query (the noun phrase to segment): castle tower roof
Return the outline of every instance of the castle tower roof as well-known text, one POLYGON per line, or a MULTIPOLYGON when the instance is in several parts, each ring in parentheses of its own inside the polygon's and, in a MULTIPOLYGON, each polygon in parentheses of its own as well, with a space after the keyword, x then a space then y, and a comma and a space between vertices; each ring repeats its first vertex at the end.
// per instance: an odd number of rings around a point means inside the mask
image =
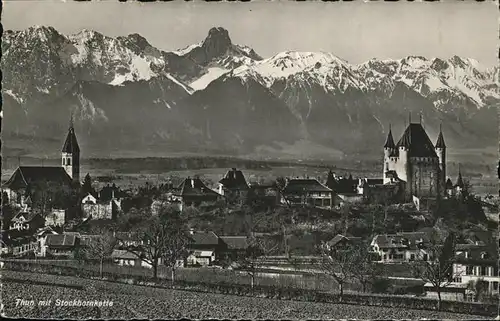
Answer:
POLYGON ((68 132, 65 142, 62 149, 62 152, 67 153, 79 153, 80 150, 79 147, 73 125, 71 122, 68 132))
POLYGON ((395 145, 394 140, 392 135, 392 131, 390 127, 389 131, 384 147, 385 148, 395 148, 395 145))
POLYGON ((440 131, 437 139, 436 146, 434 147, 439 148, 446 148, 446 147, 443 136, 441 128, 441 125, 440 127, 440 131))
POLYGON ((427 134, 424 129, 420 123, 410 123, 403 134, 401 138, 398 142, 396 147, 405 147, 409 149, 409 157, 430 157, 437 158, 437 155, 435 151, 435 148, 427 134))

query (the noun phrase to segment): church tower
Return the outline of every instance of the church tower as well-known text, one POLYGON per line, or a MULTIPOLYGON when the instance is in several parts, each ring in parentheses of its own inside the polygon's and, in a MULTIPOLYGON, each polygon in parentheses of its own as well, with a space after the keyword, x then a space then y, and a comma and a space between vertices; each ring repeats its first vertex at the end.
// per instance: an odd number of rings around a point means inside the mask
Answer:
POLYGON ((440 126, 440 130, 435 147, 436 153, 439 159, 439 170, 438 175, 439 179, 439 183, 438 185, 440 189, 439 191, 439 195, 443 196, 445 192, 446 178, 446 146, 444 141, 444 137, 443 137, 441 125, 440 126))
POLYGON ((72 118, 70 124, 68 132, 64 145, 62 149, 62 166, 65 170, 67 174, 71 177, 73 181, 80 182, 80 151, 78 143, 76 137, 73 125, 73 121, 72 118))

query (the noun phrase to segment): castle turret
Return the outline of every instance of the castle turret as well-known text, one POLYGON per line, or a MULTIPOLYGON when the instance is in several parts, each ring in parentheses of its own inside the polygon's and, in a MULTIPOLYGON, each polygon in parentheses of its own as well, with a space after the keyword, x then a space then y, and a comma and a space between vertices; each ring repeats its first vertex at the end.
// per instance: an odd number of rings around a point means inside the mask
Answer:
POLYGON ((440 195, 444 195, 445 191, 446 177, 446 146, 444 141, 444 137, 443 137, 441 125, 440 126, 440 130, 435 147, 436 153, 439 159, 439 170, 438 174, 439 180, 439 185, 438 185, 440 189, 439 192, 440 195))
POLYGON ((79 182, 80 166, 79 167, 80 159, 80 151, 78 143, 76 137, 73 125, 73 121, 71 121, 66 139, 64 145, 62 149, 62 166, 65 170, 67 174, 71 177, 73 181, 79 182))
POLYGON ((392 130, 390 124, 389 126, 389 132, 386 141, 384 145, 384 156, 383 177, 382 175, 384 184, 389 183, 389 179, 385 176, 388 171, 394 169, 390 167, 391 161, 391 157, 394 153, 396 148, 392 134, 392 130))

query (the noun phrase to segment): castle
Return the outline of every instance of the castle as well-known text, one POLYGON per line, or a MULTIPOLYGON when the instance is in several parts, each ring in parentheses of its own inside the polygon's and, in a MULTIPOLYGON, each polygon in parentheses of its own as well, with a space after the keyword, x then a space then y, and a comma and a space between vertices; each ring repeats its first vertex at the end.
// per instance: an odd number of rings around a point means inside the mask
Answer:
POLYGON ((431 199, 437 199, 445 195, 446 173, 446 147, 441 128, 435 145, 431 142, 426 132, 420 123, 411 123, 411 121, 396 145, 390 128, 384 147, 383 184, 386 184, 398 181, 402 182, 404 187, 404 193, 403 197, 405 201, 411 201, 412 197, 431 199))

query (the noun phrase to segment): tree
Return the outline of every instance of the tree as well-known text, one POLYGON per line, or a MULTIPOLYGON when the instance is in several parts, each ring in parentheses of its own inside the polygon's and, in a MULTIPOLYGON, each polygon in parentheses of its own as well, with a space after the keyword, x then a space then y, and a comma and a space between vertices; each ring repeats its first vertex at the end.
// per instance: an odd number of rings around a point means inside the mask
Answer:
POLYGON ((285 189, 287 184, 287 179, 284 177, 281 176, 276 178, 276 187, 277 191, 281 197, 282 199, 288 207, 291 207, 291 203, 286 196, 284 192, 285 189))
POLYGON ((84 182, 82 186, 82 195, 84 195, 84 196, 90 193, 91 194, 95 193, 95 191, 93 187, 92 186, 92 181, 91 177, 89 173, 87 173, 84 179, 84 182))
POLYGON ((181 216, 181 212, 177 206, 168 204, 162 204, 161 208, 157 208, 157 212, 154 216, 150 208, 145 208, 133 211, 126 216, 122 224, 132 229, 134 245, 127 247, 126 250, 134 254, 144 262, 151 265, 153 269, 153 277, 156 279, 158 275, 158 267, 163 259, 166 265, 175 268, 174 262, 181 258, 185 251, 185 247, 187 243, 187 228, 184 221, 181 216))
POLYGON ((97 227, 92 229, 93 234, 96 236, 89 239, 88 241, 84 246, 82 251, 85 258, 90 260, 97 259, 99 262, 99 274, 102 279, 103 265, 104 261, 110 258, 117 244, 117 239, 114 237, 112 232, 106 229, 97 227))
POLYGON ((267 238, 263 237, 258 237, 252 236, 248 238, 248 246, 245 253, 243 257, 238 258, 239 268, 240 269, 247 272, 251 279, 251 288, 254 288, 255 280, 256 275, 259 267, 259 259, 263 256, 270 254, 272 252, 278 247, 279 243, 272 239, 267 238))
POLYGON ((26 193, 31 199, 31 205, 32 209, 38 212, 44 218, 50 213, 53 208, 57 208, 66 209, 77 202, 76 188, 75 190, 70 186, 64 186, 55 182, 47 181, 38 181, 34 182, 30 182, 26 189, 26 193))
POLYGON ((468 285, 468 289, 472 291, 474 294, 474 301, 476 302, 484 300, 484 298, 488 293, 488 282, 486 281, 482 278, 479 279, 474 281, 474 280, 469 281, 468 285))
POLYGON ((428 241, 422 245, 419 252, 416 256, 416 259, 413 263, 414 274, 425 282, 433 285, 438 295, 438 310, 441 310, 441 291, 452 282, 454 278, 460 276, 460 273, 453 270, 454 263, 456 258, 456 241, 457 237, 454 231, 446 231, 434 229, 430 235, 428 241))
POLYGON ((168 222, 164 243, 164 251, 162 256, 163 264, 171 269, 171 279, 173 284, 175 281, 175 274, 179 260, 184 259, 188 254, 187 248, 191 241, 186 232, 186 224, 179 212, 174 211, 170 208, 165 209, 171 211, 168 216, 168 222))
POLYGON ((339 286, 340 298, 342 301, 344 286, 347 280, 353 276, 353 270, 356 268, 355 263, 355 256, 353 255, 355 251, 354 246, 348 244, 341 248, 337 247, 329 248, 324 245, 319 247, 319 253, 321 257, 320 262, 320 267, 323 272, 334 279, 339 286))
POLYGON ((352 272, 352 277, 356 279, 361 283, 363 292, 366 292, 367 287, 370 283, 373 285, 374 281, 381 277, 385 273, 381 265, 376 264, 373 260, 373 253, 369 251, 368 244, 363 243, 353 248, 352 255, 353 268, 351 272, 352 272))

